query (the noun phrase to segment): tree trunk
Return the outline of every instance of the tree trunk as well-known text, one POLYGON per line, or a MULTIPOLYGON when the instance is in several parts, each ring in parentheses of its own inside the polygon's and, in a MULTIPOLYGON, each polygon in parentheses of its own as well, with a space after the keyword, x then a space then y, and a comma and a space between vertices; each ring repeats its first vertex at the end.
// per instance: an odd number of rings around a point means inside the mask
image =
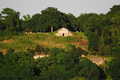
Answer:
POLYGON ((53 26, 51 26, 51 32, 53 32, 53 26))

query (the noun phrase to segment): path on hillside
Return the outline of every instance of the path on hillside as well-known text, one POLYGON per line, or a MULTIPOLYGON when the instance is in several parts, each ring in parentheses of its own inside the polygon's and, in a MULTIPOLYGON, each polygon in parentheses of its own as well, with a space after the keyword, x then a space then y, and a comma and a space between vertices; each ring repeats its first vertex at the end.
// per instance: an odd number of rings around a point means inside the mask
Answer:
POLYGON ((100 66, 100 65, 104 65, 105 61, 108 61, 108 59, 103 57, 85 57, 90 60, 97 65, 100 66))

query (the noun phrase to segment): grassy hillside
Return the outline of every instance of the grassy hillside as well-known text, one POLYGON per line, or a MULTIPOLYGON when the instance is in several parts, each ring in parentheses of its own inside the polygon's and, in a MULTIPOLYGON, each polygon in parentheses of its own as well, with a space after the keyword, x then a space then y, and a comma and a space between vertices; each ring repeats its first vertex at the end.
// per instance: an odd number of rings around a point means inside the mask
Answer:
POLYGON ((12 48, 16 50, 14 51, 19 51, 23 50, 21 51, 26 51, 28 47, 29 48, 34 49, 36 46, 38 44, 44 47, 48 47, 51 48, 55 47, 60 48, 67 49, 67 45, 72 44, 76 46, 77 47, 82 47, 83 49, 87 49, 88 45, 87 47, 87 39, 84 35, 84 33, 80 33, 72 32, 73 34, 73 36, 64 37, 60 37, 53 35, 56 33, 54 32, 50 33, 33 33, 23 34, 19 36, 14 36, 10 39, 8 40, 0 41, 0 46, 1 44, 0 48, 0 52, 1 51, 5 54, 6 52, 4 51, 11 47, 12 48))

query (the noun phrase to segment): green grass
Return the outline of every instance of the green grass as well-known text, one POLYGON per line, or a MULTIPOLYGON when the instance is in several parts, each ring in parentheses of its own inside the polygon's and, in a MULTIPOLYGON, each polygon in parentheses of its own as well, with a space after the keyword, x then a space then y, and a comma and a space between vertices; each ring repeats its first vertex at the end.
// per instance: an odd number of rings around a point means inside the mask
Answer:
POLYGON ((87 48, 87 45, 83 46, 82 46, 78 44, 80 40, 81 39, 86 39, 86 36, 85 38, 84 33, 79 33, 71 32, 75 35, 73 36, 64 37, 60 37, 53 35, 56 33, 54 32, 50 33, 50 32, 48 33, 41 33, 25 34, 17 36, 12 36, 13 43, 12 41, 12 43, 6 42, 8 43, 2 43, 4 42, 0 41, 0 49, 3 50, 3 49, 6 50, 10 47, 18 51, 24 50, 28 50, 26 49, 29 48, 35 49, 36 45, 38 44, 46 48, 47 47, 51 48, 50 49, 54 47, 61 48, 65 49, 68 44, 72 44, 73 42, 77 42, 73 44, 78 47, 82 47, 87 48), (82 38, 81 37, 82 35, 82 38))

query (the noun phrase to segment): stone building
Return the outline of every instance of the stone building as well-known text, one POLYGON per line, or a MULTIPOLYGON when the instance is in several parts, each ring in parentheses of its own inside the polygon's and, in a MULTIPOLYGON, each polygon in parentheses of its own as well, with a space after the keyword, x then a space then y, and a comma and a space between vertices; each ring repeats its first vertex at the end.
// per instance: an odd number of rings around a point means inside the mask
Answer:
POLYGON ((60 28, 56 34, 54 35, 61 36, 66 36, 64 37, 68 36, 72 36, 72 34, 68 29, 64 28, 60 28))

